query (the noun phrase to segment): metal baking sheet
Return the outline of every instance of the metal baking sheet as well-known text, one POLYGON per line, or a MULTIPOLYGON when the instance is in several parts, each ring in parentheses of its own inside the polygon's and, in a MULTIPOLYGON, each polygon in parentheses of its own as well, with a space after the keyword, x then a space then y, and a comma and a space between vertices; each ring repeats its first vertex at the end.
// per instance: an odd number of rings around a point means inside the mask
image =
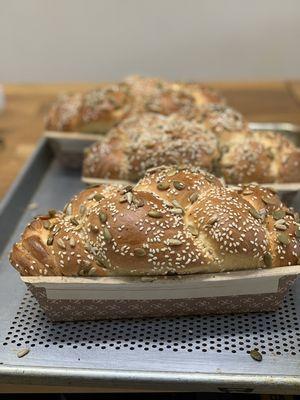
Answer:
MULTIPOLYGON (((237 315, 165 318, 83 322, 52 323, 46 318, 13 269, 9 265, 7 258, 9 250, 32 217, 51 208, 61 208, 70 196, 84 187, 79 172, 61 168, 51 151, 48 141, 44 139, 26 168, 0 207, 1 240, 0 245, 1 258, 0 273, 0 384, 31 385, 34 392, 34 385, 63 386, 81 386, 87 389, 97 387, 102 390, 145 391, 207 391, 298 394, 300 389, 300 281, 291 289, 281 308, 275 312, 237 315), (264 357, 261 362, 254 361, 247 352, 257 347, 264 357), (24 358, 17 358, 17 352, 25 347, 31 350, 24 358)), ((299 210, 300 198, 298 193, 294 200, 294 206, 299 210)))

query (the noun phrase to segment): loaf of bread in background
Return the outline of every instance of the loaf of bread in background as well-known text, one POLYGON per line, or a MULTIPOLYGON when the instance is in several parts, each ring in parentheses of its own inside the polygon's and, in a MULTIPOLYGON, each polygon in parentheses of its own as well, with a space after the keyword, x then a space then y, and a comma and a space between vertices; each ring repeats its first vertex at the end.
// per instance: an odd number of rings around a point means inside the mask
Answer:
POLYGON ((48 215, 38 217, 27 226, 19 243, 15 244, 10 256, 11 263, 22 275, 45 276, 133 276, 204 273, 287 266, 299 264, 300 250, 300 238, 299 215, 284 205, 273 191, 253 184, 242 186, 235 190, 225 187, 221 180, 197 168, 174 167, 162 167, 148 172, 145 177, 134 186, 119 187, 106 185, 88 188, 77 195, 66 205, 63 212, 51 210, 48 215))

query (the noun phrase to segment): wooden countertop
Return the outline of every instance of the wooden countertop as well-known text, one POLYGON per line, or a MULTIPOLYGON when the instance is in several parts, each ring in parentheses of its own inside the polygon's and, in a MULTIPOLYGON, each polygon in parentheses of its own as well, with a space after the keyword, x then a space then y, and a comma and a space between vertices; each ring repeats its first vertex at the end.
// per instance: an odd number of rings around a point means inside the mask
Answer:
MULTIPOLYGON (((74 84, 10 84, 4 85, 6 96, 6 109, 0 115, 0 138, 3 142, 0 146, 0 199, 5 194, 11 184, 32 152, 43 131, 43 118, 48 106, 56 97, 60 93, 70 91, 85 90, 96 86, 92 83, 78 83, 74 84)), ((229 104, 244 114, 249 121, 288 122, 300 124, 300 81, 293 82, 240 82, 236 83, 224 82, 211 83, 211 85, 222 92, 227 99, 229 104)))

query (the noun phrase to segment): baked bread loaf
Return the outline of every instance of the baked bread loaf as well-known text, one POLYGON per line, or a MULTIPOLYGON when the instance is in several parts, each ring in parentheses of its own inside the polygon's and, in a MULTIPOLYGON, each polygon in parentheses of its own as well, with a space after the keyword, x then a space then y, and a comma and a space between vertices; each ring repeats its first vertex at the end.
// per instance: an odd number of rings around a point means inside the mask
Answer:
POLYGON ((221 180, 197 168, 162 167, 151 171, 135 186, 120 187, 103 185, 88 188, 77 195, 67 204, 63 212, 50 210, 48 215, 38 217, 26 227, 20 242, 14 245, 10 258, 11 263, 22 275, 45 276, 59 275, 70 276, 133 276, 204 273, 285 266, 299 264, 300 248, 300 236, 299 215, 282 204, 278 196, 272 191, 253 184, 242 186, 235 190, 225 187, 221 180))
POLYGON ((163 165, 189 164, 203 167, 208 170, 213 170, 213 162, 219 158, 220 154, 216 135, 212 132, 206 131, 204 127, 193 121, 188 121, 179 116, 165 116, 153 113, 148 113, 129 118, 120 124, 108 134, 103 141, 94 143, 90 148, 84 158, 83 171, 83 176, 135 181, 144 176, 147 169, 163 165))
POLYGON ((128 85, 121 83, 89 91, 85 93, 78 93, 62 96, 51 108, 46 118, 45 125, 47 130, 64 131, 90 132, 101 133, 107 132, 109 129, 127 116, 132 109, 133 101, 128 85))
POLYGON ((188 164, 203 168, 225 178, 226 182, 232 184, 256 182, 261 183, 284 182, 300 182, 300 150, 289 140, 278 133, 270 132, 253 132, 248 129, 246 121, 233 109, 214 105, 208 105, 192 110, 184 115, 180 113, 168 116, 152 113, 138 115, 125 120, 109 132, 104 141, 94 143, 86 152, 83 164, 83 176, 105 179, 115 179, 135 181, 144 176, 147 169, 164 165, 188 164))
POLYGON ((183 115, 190 112, 196 107, 210 103, 225 103, 224 98, 214 90, 202 84, 196 83, 173 82, 157 78, 143 77, 136 75, 126 77, 125 81, 129 86, 135 103, 134 108, 135 113, 153 112, 165 115, 169 115, 173 113, 181 112, 183 115))

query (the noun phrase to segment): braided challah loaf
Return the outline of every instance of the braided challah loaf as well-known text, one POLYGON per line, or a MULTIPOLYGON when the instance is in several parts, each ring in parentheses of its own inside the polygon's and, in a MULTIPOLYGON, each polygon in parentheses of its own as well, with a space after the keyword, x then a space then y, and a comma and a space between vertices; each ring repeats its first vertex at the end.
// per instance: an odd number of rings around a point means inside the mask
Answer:
POLYGON ((189 113, 194 107, 208 103, 220 103, 224 101, 215 91, 200 84, 177 83, 171 82, 156 78, 145 78, 138 76, 130 76, 120 83, 89 91, 85 93, 77 93, 70 95, 64 95, 52 106, 46 118, 46 130, 106 133, 112 126, 116 125, 122 120, 130 114, 132 115, 144 112, 154 112, 167 115, 180 111, 183 114, 189 113))
POLYGON ((278 197, 273 191, 254 185, 243 186, 236 190, 226 188, 219 179, 197 168, 162 167, 149 172, 136 186, 117 187, 103 185, 86 189, 73 198, 66 206, 63 212, 49 211, 49 215, 38 217, 26 227, 20 242, 14 245, 10 258, 12 265, 23 275, 101 276, 156 275, 201 273, 286 266, 299 263, 300 249, 300 238, 299 215, 283 205, 278 197))
POLYGON ((45 125, 48 130, 66 131, 89 132, 102 133, 106 132, 113 126, 126 117, 132 109, 133 105, 133 100, 128 85, 121 83, 89 91, 85 93, 78 93, 62 96, 51 108, 46 118, 45 125))
POLYGON ((144 176, 146 169, 163 165, 187 164, 203 168, 225 178, 226 182, 232 184, 256 182, 260 183, 283 182, 300 182, 300 150, 290 141, 278 133, 268 132, 253 132, 249 130, 241 115, 232 109, 214 105, 207 105, 183 114, 175 114, 168 116, 152 113, 143 114, 128 118, 109 132, 104 141, 94 143, 86 152, 83 164, 83 176, 88 177, 129 180, 134 181, 144 176))

